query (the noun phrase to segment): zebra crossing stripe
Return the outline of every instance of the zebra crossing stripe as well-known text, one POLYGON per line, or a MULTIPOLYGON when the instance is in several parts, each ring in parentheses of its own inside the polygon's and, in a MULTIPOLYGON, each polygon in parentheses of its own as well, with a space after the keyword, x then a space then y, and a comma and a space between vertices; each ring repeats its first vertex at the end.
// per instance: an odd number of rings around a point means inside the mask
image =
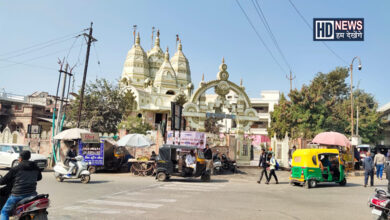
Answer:
POLYGON ((65 207, 64 210, 92 214, 105 214, 109 215, 118 214, 132 214, 137 215, 146 213, 146 211, 138 210, 121 210, 109 208, 105 208, 99 207, 100 208, 95 207, 91 207, 75 206, 68 206, 70 207, 65 207))
POLYGON ((152 203, 132 202, 121 202, 117 201, 101 200, 87 200, 86 203, 92 204, 103 205, 122 206, 129 207, 144 208, 148 208, 155 209, 160 207, 164 205, 160 204, 152 203))

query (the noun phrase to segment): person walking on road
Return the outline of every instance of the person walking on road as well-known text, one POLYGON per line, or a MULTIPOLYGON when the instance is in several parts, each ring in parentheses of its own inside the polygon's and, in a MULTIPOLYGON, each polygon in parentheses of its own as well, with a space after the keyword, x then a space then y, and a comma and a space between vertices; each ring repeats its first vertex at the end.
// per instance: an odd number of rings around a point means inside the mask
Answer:
POLYGON ((370 177, 370 186, 373 186, 374 184, 374 178, 373 180, 374 172, 374 163, 370 152, 367 152, 367 156, 365 158, 363 162, 363 167, 365 171, 364 175, 365 175, 364 183, 364 187, 366 187, 368 182, 368 178, 370 177))
POLYGON ((270 171, 268 180, 267 182, 269 183, 272 177, 272 175, 275 179, 277 185, 278 183, 278 179, 276 175, 276 160, 272 154, 269 154, 268 158, 269 158, 270 171))
POLYGON ((213 162, 212 158, 213 159, 212 151, 209 147, 209 145, 207 142, 206 146, 207 147, 203 150, 205 159, 206 161, 206 168, 207 170, 211 170, 212 168, 213 162))
POLYGON ((257 183, 260 184, 264 174, 265 174, 266 182, 267 185, 268 183, 268 176, 267 169, 268 165, 267 161, 267 157, 264 148, 263 150, 262 148, 260 157, 259 162, 259 167, 261 167, 261 172, 259 180, 258 179, 257 183))
POLYGON ((384 166, 386 159, 384 155, 384 154, 381 153, 381 151, 377 151, 379 152, 375 155, 374 160, 374 164, 376 167, 376 174, 377 178, 382 180, 382 177, 384 166))

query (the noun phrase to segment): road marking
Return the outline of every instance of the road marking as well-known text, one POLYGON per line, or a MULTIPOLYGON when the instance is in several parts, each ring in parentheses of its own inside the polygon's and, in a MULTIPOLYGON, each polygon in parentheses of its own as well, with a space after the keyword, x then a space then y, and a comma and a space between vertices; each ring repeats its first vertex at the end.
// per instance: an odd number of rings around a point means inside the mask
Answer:
POLYGON ((120 210, 116 209, 106 208, 98 207, 100 208, 92 207, 75 206, 71 206, 69 207, 65 207, 64 210, 73 211, 91 214, 106 214, 110 215, 115 214, 132 214, 136 215, 139 214, 143 214, 147 212, 140 210, 120 210))
POLYGON ((103 205, 123 206, 135 207, 140 208, 148 208, 155 209, 160 207, 164 205, 160 204, 152 203, 132 202, 123 202, 104 200, 88 200, 84 202, 87 203, 89 203, 103 205))
POLYGON ((211 189, 210 191, 210 189, 194 188, 186 188, 188 187, 181 188, 174 186, 163 186, 159 188, 164 189, 170 190, 183 191, 194 191, 207 192, 214 191, 211 189))
POLYGON ((104 196, 106 197, 102 197, 102 199, 112 199, 127 200, 134 201, 134 200, 142 202, 156 202, 171 203, 176 202, 176 199, 156 199, 152 198, 150 199, 140 198, 124 196, 104 196))

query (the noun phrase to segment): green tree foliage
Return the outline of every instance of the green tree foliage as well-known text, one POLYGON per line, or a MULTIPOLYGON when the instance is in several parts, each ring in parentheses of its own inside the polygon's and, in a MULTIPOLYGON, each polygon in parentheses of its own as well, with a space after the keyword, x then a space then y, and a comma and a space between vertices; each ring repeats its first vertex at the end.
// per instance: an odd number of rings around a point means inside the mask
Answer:
POLYGON ((215 134, 219 134, 219 133, 221 126, 218 122, 219 120, 215 118, 207 118, 205 121, 205 131, 209 133, 215 134))
MULTIPOLYGON (((124 114, 128 114, 134 109, 135 103, 134 95, 130 92, 123 94, 117 85, 112 83, 105 79, 96 79, 96 82, 91 82, 86 84, 84 96, 83 107, 81 118, 80 127, 90 129, 94 132, 117 132, 117 125, 122 119, 124 114)), ((80 100, 78 95, 75 100, 73 100, 67 110, 67 121, 73 126, 77 126, 77 117, 80 100)))
POLYGON ((128 115, 130 116, 127 116, 119 123, 118 128, 122 128, 126 129, 127 132, 131 134, 134 133, 142 134, 146 134, 147 131, 152 130, 152 126, 148 123, 143 122, 142 118, 141 118, 134 116, 128 115))
MULTIPOLYGON (((287 132, 290 137, 295 138, 299 137, 308 138, 313 138, 316 134, 326 131, 334 131, 350 135, 350 98, 349 87, 345 82, 349 75, 347 68, 337 68, 327 74, 322 73, 318 73, 309 85, 303 85, 301 90, 294 90, 289 93, 290 102, 282 95, 281 99, 271 116, 271 125, 268 131, 270 136, 276 135, 279 138, 283 138, 287 132)), ((355 106, 361 106, 359 109, 359 133, 364 143, 376 143, 379 139, 379 135, 382 128, 379 114, 376 112, 377 104, 372 95, 366 93, 362 90, 355 90, 354 94, 355 106)))

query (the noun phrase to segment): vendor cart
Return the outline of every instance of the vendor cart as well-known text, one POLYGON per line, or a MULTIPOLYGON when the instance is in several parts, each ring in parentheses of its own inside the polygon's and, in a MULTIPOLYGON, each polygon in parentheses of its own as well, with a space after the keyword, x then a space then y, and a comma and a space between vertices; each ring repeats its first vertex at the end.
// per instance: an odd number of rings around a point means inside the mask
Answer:
POLYGON ((145 160, 129 159, 128 161, 131 165, 130 172, 138 176, 149 176, 154 174, 155 172, 155 161, 153 160, 145 160))

